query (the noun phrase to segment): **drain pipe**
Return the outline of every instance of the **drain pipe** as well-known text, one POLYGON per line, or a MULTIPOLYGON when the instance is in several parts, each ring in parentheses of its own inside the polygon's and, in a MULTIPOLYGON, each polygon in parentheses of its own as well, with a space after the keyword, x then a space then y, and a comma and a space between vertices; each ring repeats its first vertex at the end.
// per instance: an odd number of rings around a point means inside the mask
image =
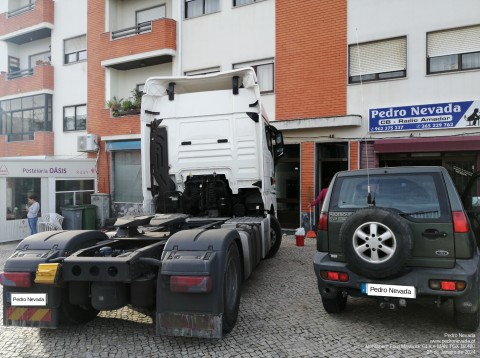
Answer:
POLYGON ((177 63, 178 71, 178 76, 182 76, 182 21, 182 6, 183 0, 179 0, 178 5, 179 5, 178 12, 178 19, 177 24, 178 28, 177 49, 177 57, 178 65, 177 63))

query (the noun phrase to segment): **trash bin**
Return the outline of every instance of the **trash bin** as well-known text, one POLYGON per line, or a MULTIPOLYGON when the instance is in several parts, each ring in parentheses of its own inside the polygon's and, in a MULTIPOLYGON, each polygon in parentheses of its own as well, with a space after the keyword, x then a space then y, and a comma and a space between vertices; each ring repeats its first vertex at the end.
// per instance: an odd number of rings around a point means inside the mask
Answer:
POLYGON ((62 215, 64 218, 62 226, 64 230, 82 230, 82 221, 84 206, 66 206, 60 208, 62 211, 62 215))
POLYGON ((96 212, 97 206, 95 205, 81 205, 83 206, 80 206, 84 208, 82 222, 82 229, 85 230, 95 230, 96 228, 96 212))

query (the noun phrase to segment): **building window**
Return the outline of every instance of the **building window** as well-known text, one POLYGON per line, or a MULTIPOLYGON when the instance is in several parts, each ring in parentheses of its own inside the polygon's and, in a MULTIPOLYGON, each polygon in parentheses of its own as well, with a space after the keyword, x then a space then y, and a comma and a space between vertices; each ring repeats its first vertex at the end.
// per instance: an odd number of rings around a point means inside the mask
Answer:
POLYGON ((52 95, 46 94, 41 95, 31 96, 2 101, 0 103, 0 135, 7 135, 8 142, 15 141, 21 141, 34 140, 34 132, 52 131, 52 95))
POLYGON ((203 70, 188 71, 184 72, 185 76, 196 76, 210 74, 220 72, 220 67, 214 67, 216 68, 201 69, 203 70))
POLYGON ((261 94, 274 93, 274 62, 273 58, 268 60, 265 60, 245 63, 237 64, 233 66, 234 69, 238 69, 248 67, 252 67, 256 74, 260 91, 261 94))
POLYGON ((56 212, 61 215, 61 207, 73 205, 82 205, 91 204, 91 194, 94 194, 94 180, 56 180, 56 212))
POLYGON ((39 61, 43 61, 41 62, 47 63, 51 62, 51 54, 50 50, 45 52, 29 56, 29 68, 32 68, 36 66, 36 62, 39 61))
POLYGON ((145 87, 145 86, 144 82, 143 84, 137 84, 136 87, 137 90, 144 93, 145 94, 146 92, 144 91, 145 87))
POLYGON ((480 25, 471 27, 449 30, 433 32, 427 34, 427 72, 428 74, 476 69, 480 69, 480 25))
POLYGON ((352 45, 349 46, 349 83, 355 83, 371 81, 386 80, 395 78, 406 77, 406 37, 398 38, 352 45))
POLYGON ((77 62, 84 60, 86 60, 87 56, 86 46, 87 44, 86 39, 86 35, 81 36, 70 39, 64 41, 64 52, 65 64, 77 62))
POLYGON ((74 106, 64 107, 64 131, 86 130, 87 108, 85 104, 81 105, 74 106))
POLYGON ((141 154, 140 150, 124 150, 120 151, 112 152, 113 176, 113 193, 114 201, 116 202, 143 203, 142 183, 141 160, 141 154))
MULTIPOLYGON (((6 202, 7 220, 26 219, 27 217, 26 205, 30 206, 27 199, 31 196, 36 196, 38 202, 41 202, 41 178, 14 178, 6 177, 6 202)), ((37 215, 40 216, 40 211, 37 215)))
POLYGON ((206 14, 208 14, 220 11, 220 5, 219 0, 192 0, 194 1, 185 0, 185 18, 190 18, 206 14))
POLYGON ((261 0, 233 0, 233 6, 236 7, 234 6, 239 6, 248 4, 260 1, 263 1, 261 0))

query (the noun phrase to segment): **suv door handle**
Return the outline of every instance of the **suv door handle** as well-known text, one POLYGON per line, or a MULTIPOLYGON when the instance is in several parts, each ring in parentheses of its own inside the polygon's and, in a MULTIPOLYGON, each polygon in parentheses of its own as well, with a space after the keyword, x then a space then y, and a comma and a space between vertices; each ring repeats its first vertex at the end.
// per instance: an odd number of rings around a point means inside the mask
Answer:
POLYGON ((421 235, 427 238, 436 238, 443 237, 443 238, 447 237, 447 233, 445 232, 439 232, 438 230, 434 229, 426 229, 421 235))

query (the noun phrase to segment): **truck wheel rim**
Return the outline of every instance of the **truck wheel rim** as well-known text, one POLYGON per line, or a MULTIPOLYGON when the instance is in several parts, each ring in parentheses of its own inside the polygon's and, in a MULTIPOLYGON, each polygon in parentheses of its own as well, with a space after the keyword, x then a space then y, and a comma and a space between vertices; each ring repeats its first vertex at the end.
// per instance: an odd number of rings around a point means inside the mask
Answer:
POLYGON ((271 229, 270 228, 271 242, 271 247, 273 247, 276 241, 276 235, 275 230, 271 229))
POLYGON ((377 222, 369 222, 363 224, 357 228, 353 236, 353 247, 356 254, 363 260, 373 264, 378 264, 389 260, 394 255, 396 248, 396 239, 394 233, 386 226, 377 222))
POLYGON ((237 268, 233 259, 230 260, 228 265, 225 286, 226 284, 226 296, 227 306, 229 310, 233 310, 235 307, 238 288, 238 277, 237 268))

